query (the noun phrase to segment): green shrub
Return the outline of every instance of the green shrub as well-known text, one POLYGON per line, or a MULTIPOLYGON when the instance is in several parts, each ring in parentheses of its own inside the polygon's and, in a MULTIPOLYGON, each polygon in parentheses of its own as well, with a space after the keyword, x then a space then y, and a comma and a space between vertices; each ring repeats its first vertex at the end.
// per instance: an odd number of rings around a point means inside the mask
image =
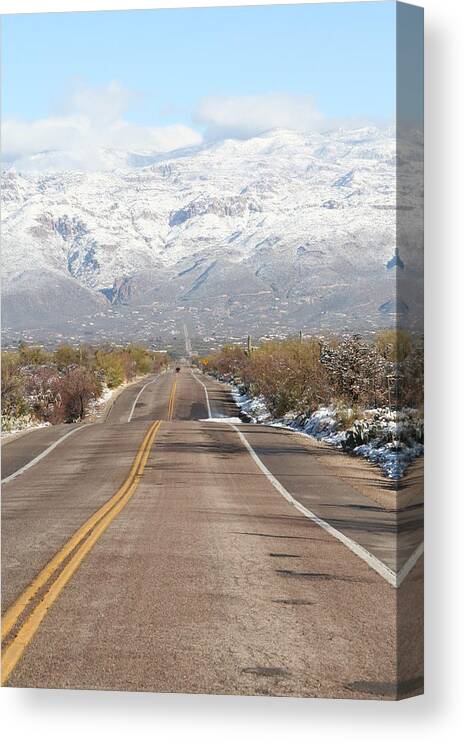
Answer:
POLYGON ((125 379, 125 372, 122 360, 118 353, 106 352, 102 352, 98 351, 96 354, 96 361, 97 371, 102 371, 105 382, 109 388, 115 388, 121 385, 125 379))
POLYGON ((63 344, 58 347, 53 354, 53 361, 57 366, 61 370, 65 369, 72 365, 79 365, 82 361, 82 355, 79 349, 76 349, 69 345, 63 344))

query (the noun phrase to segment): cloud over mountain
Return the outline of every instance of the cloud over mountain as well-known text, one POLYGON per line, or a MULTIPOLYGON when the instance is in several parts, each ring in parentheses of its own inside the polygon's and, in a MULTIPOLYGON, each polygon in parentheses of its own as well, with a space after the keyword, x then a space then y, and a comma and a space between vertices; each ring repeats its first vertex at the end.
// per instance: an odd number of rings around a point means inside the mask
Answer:
MULTIPOLYGON (((61 159, 61 166, 95 170, 106 167, 98 155, 101 148, 118 150, 164 152, 197 144, 203 139, 199 133, 181 123, 160 127, 142 126, 129 121, 123 117, 136 96, 114 80, 106 85, 95 88, 81 84, 74 87, 59 114, 29 122, 11 118, 5 119, 2 126, 3 160, 17 162, 21 170, 26 167, 24 160, 28 155, 52 150, 65 153, 61 159)), ((40 169, 40 159, 36 165, 40 169)))
POLYGON ((202 99, 192 114, 196 126, 204 130, 204 135, 184 123, 176 123, 164 126, 152 126, 133 123, 128 118, 127 113, 139 96, 116 81, 95 88, 79 80, 71 88, 67 97, 53 115, 29 121, 12 117, 5 118, 2 125, 2 153, 4 162, 13 162, 21 171, 48 169, 52 160, 57 169, 110 170, 114 161, 102 155, 103 150, 162 153, 193 146, 208 141, 227 138, 248 139, 271 129, 280 128, 298 131, 319 131, 328 123, 327 119, 319 112, 311 96, 280 93, 234 96, 210 96, 202 99), (53 153, 53 158, 44 157, 44 153, 53 153))
POLYGON ((299 95, 284 93, 269 93, 265 94, 236 96, 213 96, 202 99, 195 113, 195 120, 206 127, 206 139, 218 139, 230 137, 245 139, 255 136, 274 128, 282 128, 300 131, 319 131, 325 124, 326 119, 318 110, 312 97, 308 95, 299 95))

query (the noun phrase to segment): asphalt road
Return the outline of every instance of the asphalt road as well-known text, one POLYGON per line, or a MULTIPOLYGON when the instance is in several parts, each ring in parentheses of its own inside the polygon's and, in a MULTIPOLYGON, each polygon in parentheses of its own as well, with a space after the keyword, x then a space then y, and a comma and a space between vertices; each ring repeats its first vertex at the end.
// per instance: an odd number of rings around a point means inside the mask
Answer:
POLYGON ((329 458, 343 454, 312 448, 302 437, 281 429, 227 421, 239 414, 226 387, 183 368, 180 374, 169 372, 131 386, 116 399, 103 424, 85 425, 50 448, 69 431, 70 425, 40 430, 7 443, 2 454, 3 478, 22 472, 4 484, 2 505, 3 683, 17 687, 84 688, 230 694, 284 695, 390 699, 416 694, 422 687, 422 559, 420 553, 422 514, 418 501, 405 507, 384 507, 338 475, 329 458))

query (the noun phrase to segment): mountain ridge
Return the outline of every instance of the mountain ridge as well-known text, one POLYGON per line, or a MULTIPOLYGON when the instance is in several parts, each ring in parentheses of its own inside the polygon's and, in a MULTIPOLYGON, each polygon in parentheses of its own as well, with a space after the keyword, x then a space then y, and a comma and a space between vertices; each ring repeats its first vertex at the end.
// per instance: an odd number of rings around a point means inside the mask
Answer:
MULTIPOLYGON (((79 319, 87 295, 91 314, 98 315, 93 327, 108 324, 107 310, 115 305, 150 308, 151 321, 166 315, 168 328, 180 305, 190 314, 195 331, 206 334, 216 327, 244 326, 248 311, 258 330, 266 327, 266 314, 280 302, 288 302, 289 323, 315 327, 352 323, 376 323, 379 305, 392 298, 392 282, 385 268, 396 249, 396 179, 397 155, 394 131, 370 128, 319 134, 276 129, 247 140, 223 140, 165 154, 125 155, 133 166, 106 170, 59 170, 35 171, 10 167, 3 174, 3 259, 4 291, 9 300, 4 305, 4 326, 13 330, 61 327, 51 296, 48 315, 44 295, 49 295, 55 275, 61 286, 72 280, 77 325, 67 329, 79 332, 79 319), (28 275, 32 294, 25 312, 22 275, 28 275), (238 296, 250 294, 261 298, 242 305, 238 296), (40 306, 40 323, 34 310, 34 296, 40 306), (356 307, 369 303, 369 312, 359 313, 356 307), (224 297, 223 311, 217 298, 224 297), (149 165, 143 158, 155 158, 149 165), (334 323, 328 320, 334 310, 334 323)), ((273 318, 274 327, 285 326, 284 317, 273 318)))

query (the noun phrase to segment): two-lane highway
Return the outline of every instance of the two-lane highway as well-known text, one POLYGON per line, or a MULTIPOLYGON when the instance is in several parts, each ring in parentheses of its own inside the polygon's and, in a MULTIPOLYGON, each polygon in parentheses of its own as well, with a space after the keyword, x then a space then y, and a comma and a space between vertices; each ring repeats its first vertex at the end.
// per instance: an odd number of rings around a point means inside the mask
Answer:
MULTIPOLYGON (((301 437, 277 428, 228 422, 238 414, 227 388, 184 367, 179 374, 171 371, 140 382, 119 395, 103 424, 91 425, 67 438, 3 486, 3 681, 11 686, 101 688, 163 691, 384 698, 413 694, 422 684, 420 630, 421 605, 420 506, 383 508, 337 476, 301 437)), ((5 446, 10 475, 16 461, 23 467, 38 448, 26 443, 32 434, 5 446)))

